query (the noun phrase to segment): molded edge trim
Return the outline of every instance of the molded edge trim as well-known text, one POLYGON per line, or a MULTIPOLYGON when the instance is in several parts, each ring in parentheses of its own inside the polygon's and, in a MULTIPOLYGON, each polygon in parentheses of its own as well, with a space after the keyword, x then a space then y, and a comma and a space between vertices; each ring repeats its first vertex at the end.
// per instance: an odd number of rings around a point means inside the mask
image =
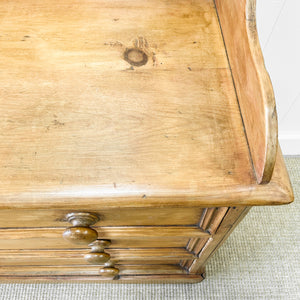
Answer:
POLYGON ((0 190, 0 209, 56 209, 69 210, 71 206, 73 210, 82 210, 82 206, 86 210, 92 211, 96 207, 109 208, 144 207, 142 208, 165 207, 203 207, 201 208, 214 207, 249 206, 278 205, 288 204, 294 201, 293 192, 288 173, 285 165, 280 147, 278 147, 276 162, 272 179, 268 185, 262 184, 240 185, 220 188, 213 190, 209 189, 196 192, 184 190, 157 190, 154 195, 153 190, 147 191, 145 187, 139 188, 135 186, 134 193, 129 193, 125 190, 121 191, 117 196, 112 193, 115 191, 109 191, 105 194, 97 187, 76 187, 78 190, 71 187, 70 190, 41 190, 27 191, 13 194, 4 192, 0 190), (88 189, 89 193, 82 193, 83 188, 88 189), (146 192, 147 197, 144 197, 146 192))

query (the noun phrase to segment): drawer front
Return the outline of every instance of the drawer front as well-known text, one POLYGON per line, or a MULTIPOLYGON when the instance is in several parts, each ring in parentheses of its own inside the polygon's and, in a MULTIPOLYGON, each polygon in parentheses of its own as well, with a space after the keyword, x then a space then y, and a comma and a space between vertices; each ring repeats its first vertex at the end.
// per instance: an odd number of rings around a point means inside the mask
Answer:
MULTIPOLYGON (((89 252, 85 249, 81 249, 61 250, 56 249, 52 250, 0 250, 0 266, 26 266, 30 265, 35 266, 39 266, 83 265, 91 266, 83 257, 89 252)), ((190 260, 195 258, 195 255, 183 248, 134 248, 130 249, 105 249, 105 252, 111 256, 111 260, 114 264, 131 265, 137 265, 178 264, 182 260, 190 260)), ((104 264, 99 264, 99 267, 104 266, 104 264)))
MULTIPOLYGON (((98 266, 11 266, 7 267, 0 267, 0 276, 65 276, 97 276, 101 277, 99 270, 102 269, 98 266)), ((118 267, 120 276, 137 275, 146 275, 187 274, 185 270, 177 264, 164 264, 162 265, 156 264, 152 265, 119 265, 115 266, 118 267)))
MULTIPOLYGON (((89 211, 98 215, 100 220, 94 226, 134 226, 165 225, 197 225, 201 216, 202 216, 204 209, 200 208, 184 208, 179 208, 113 208, 97 210, 89 211)), ((5 209, 0 211, 0 228, 17 227, 60 227, 69 226, 65 216, 69 213, 77 211, 63 210, 21 210, 15 209, 13 210, 5 209)), ((80 210, 80 212, 84 212, 84 210, 80 210)))
MULTIPOLYGON (((190 239, 193 237, 205 237, 209 235, 196 227, 165 226, 157 227, 145 226, 147 227, 106 227, 96 228, 99 234, 99 238, 111 240, 110 248, 134 248, 185 247, 190 239)), ((62 235, 66 228, 18 228, 16 229, 0 229, 0 249, 60 249, 81 248, 88 249, 87 245, 70 244, 70 243, 63 239, 62 235)))

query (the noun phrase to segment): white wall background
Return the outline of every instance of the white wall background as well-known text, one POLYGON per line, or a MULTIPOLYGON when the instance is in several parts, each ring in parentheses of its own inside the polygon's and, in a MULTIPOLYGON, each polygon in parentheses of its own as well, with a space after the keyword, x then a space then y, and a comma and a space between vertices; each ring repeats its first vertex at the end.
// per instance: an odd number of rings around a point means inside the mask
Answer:
POLYGON ((257 23, 259 36, 265 59, 266 67, 270 74, 274 89, 276 99, 279 123, 279 139, 284 154, 296 154, 300 155, 300 0, 257 0, 257 23))

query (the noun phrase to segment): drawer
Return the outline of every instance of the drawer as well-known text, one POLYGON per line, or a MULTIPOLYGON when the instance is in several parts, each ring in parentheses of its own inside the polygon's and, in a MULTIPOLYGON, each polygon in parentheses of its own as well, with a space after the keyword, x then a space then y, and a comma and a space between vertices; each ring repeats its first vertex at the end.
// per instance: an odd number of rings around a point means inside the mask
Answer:
MULTIPOLYGON (((159 208, 106 208, 108 209, 102 208, 98 210, 89 211, 99 216, 100 220, 94 226, 122 226, 126 225, 131 226, 166 225, 197 225, 204 210, 203 208, 184 207, 174 208, 159 208)), ((0 211, 0 228, 15 227, 63 227, 69 225, 65 218, 68 213, 77 211, 63 210, 54 210, 42 209, 28 210, 16 209, 12 210, 4 209, 0 211)), ((80 212, 85 212, 84 210, 80 210, 80 212)))
MULTIPOLYGON (((52 250, 0 250, 0 266, 11 266, 16 265, 20 266, 33 265, 37 266, 39 265, 48 266, 61 265, 90 265, 84 258, 88 251, 85 249, 81 249, 61 250, 56 249, 52 250)), ((111 261, 115 264, 130 265, 134 264, 135 265, 172 264, 177 264, 182 260, 190 260, 195 258, 195 255, 183 248, 134 248, 130 249, 105 249, 105 252, 111 256, 111 261)), ((103 265, 105 264, 99 264, 99 266, 103 265)))
MULTIPOLYGON (((110 239, 111 243, 110 248, 138 248, 181 247, 185 247, 190 239, 190 238, 195 237, 200 238, 209 236, 209 234, 194 226, 165 226, 157 227, 147 226, 141 227, 130 226, 126 227, 103 227, 95 228, 98 232, 100 239, 110 239)), ((15 228, 13 229, 0 229, 0 249, 58 249, 81 248, 87 249, 88 245, 78 245, 71 244, 63 239, 62 235, 66 228, 15 228)))
MULTIPOLYGON (((82 266, 18 266, 0 267, 0 276, 62 276, 98 276, 100 280, 101 275, 99 273, 99 266, 82 266)), ((185 270, 177 264, 155 264, 153 265, 118 265, 116 266, 119 270, 120 277, 128 275, 162 275, 171 274, 169 275, 178 274, 187 274, 185 270)))

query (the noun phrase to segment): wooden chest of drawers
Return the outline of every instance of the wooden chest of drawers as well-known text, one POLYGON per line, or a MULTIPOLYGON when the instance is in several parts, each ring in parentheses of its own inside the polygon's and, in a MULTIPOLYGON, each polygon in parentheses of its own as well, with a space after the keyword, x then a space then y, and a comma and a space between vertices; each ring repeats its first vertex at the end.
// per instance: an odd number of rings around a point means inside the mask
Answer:
POLYGON ((293 195, 277 139, 277 119, 272 87, 263 63, 255 27, 255 0, 249 0, 149 0, 145 1, 77 0, 50 1, 34 0, 10 0, 0 4, 1 33, 0 60, 1 67, 0 80, 0 281, 50 281, 175 282, 200 282, 205 276, 205 264, 252 206, 286 204, 293 200, 293 195))

